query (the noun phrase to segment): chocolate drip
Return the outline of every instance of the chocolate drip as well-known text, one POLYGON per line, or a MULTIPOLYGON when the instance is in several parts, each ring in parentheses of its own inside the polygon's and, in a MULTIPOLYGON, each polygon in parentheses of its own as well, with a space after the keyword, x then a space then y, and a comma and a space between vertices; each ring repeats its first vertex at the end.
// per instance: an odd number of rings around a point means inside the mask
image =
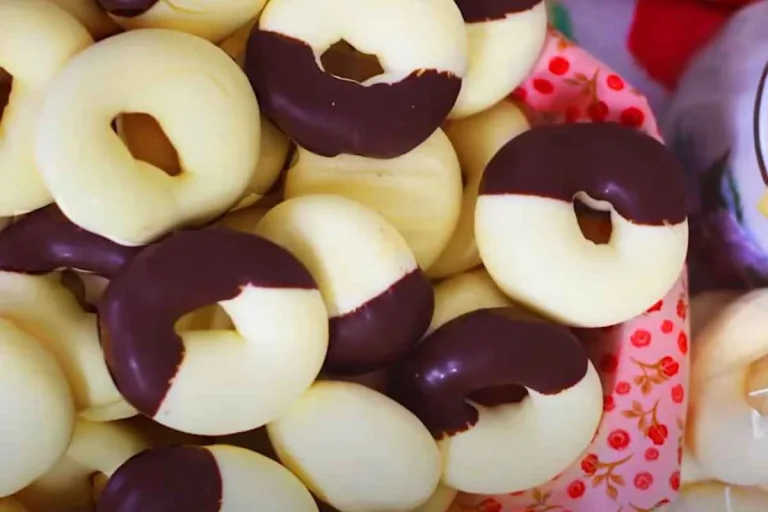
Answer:
POLYGON ((102 9, 113 15, 128 18, 137 17, 149 11, 159 0, 97 0, 102 9))
POLYGON ((97 503, 96 512, 168 512, 177 511, 218 512, 221 508, 223 493, 222 476, 217 462, 212 453, 204 447, 162 447, 147 450, 129 459, 110 478, 97 503))
POLYGON ((468 23, 475 23, 503 19, 509 15, 524 12, 532 9, 544 1, 542 0, 455 0, 458 7, 462 14, 464 20, 468 23))
POLYGON ((32 274, 45 274, 63 268, 87 271, 108 278, 117 274, 142 248, 122 246, 110 240, 85 230, 73 223, 63 215, 57 206, 51 205, 26 215, 0 233, 0 269, 10 271, 32 274))
POLYGON ((410 410, 422 421, 437 439, 457 434, 474 426, 478 420, 478 411, 466 401, 472 394, 487 388, 515 385, 520 385, 542 394, 556 394, 577 384, 585 377, 588 367, 588 356, 577 338, 565 327, 548 323, 515 319, 507 307, 472 311, 445 324, 423 341, 390 372, 389 395, 410 410))
POLYGON ((338 78, 322 70, 318 65, 312 48, 305 42, 277 33, 255 28, 251 35, 247 47, 245 70, 257 94, 262 111, 282 130, 302 147, 321 156, 332 157, 344 153, 376 158, 394 158, 410 151, 427 139, 440 125, 453 107, 461 88, 461 79, 449 73, 432 70, 417 70, 398 82, 373 84, 368 86, 352 81, 338 78))
POLYGON ((480 188, 480 195, 517 195, 536 196, 571 203, 578 192, 585 192, 591 199, 608 201, 620 215, 633 223, 645 225, 663 225, 678 224, 686 221, 684 180, 682 167, 668 149, 661 143, 646 134, 614 123, 594 124, 579 123, 536 127, 512 139, 494 157, 485 170, 480 188))
POLYGON ((183 360, 185 346, 173 327, 180 317, 213 303, 236 298, 246 286, 268 288, 316 289, 316 284, 305 267, 286 250, 259 236, 221 228, 207 228, 202 230, 177 232, 140 253, 125 270, 112 281, 99 305, 100 326, 106 362, 118 388, 124 397, 141 412, 151 417, 157 413, 183 360))
POLYGON ((429 326, 434 309, 434 297, 431 283, 420 269, 416 269, 402 278, 388 289, 350 313, 330 319, 329 349, 325 364, 328 371, 337 374, 360 374, 374 370, 393 362, 413 346, 422 336, 429 326))

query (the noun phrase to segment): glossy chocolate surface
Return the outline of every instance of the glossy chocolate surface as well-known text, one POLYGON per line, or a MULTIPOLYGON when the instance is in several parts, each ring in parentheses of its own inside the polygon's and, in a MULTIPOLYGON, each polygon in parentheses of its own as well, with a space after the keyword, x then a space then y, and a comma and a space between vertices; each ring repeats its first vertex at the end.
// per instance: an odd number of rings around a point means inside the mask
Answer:
POLYGON ((468 23, 473 23, 503 19, 510 14, 520 13, 531 9, 544 1, 542 0, 454 0, 462 14, 464 20, 468 23))
POLYGON ((110 278, 119 272, 142 249, 138 247, 127 247, 85 230, 73 223, 65 217, 58 207, 52 205, 33 212, 23 217, 0 233, 0 269, 4 270, 30 274, 42 274, 65 268, 76 269, 94 273, 103 277, 110 278))
POLYGON ((256 28, 251 34, 247 48, 245 70, 258 97, 261 109, 271 120, 300 146, 321 156, 332 157, 344 153, 376 158, 394 158, 410 151, 427 139, 443 122, 455 103, 461 88, 461 79, 451 74, 432 70, 417 70, 399 82, 364 86, 356 82, 337 78, 318 67, 312 48, 304 42, 281 34, 256 28))
POLYGON ((107 365, 120 392, 139 411, 151 417, 156 414, 184 357, 184 346, 173 325, 183 316, 207 305, 237 297, 246 286, 270 288, 317 289, 314 280, 302 264, 286 250, 259 236, 222 228, 207 228, 202 230, 177 232, 140 253, 111 283, 99 304, 101 337, 107 365))
POLYGON ((536 127, 512 139, 495 155, 486 168, 480 187, 480 195, 506 195, 511 194, 543 197, 571 203, 578 192, 584 192, 593 199, 609 201, 621 216, 636 224, 655 225, 679 224, 686 220, 685 193, 682 167, 666 147, 648 135, 615 123, 593 124, 580 123, 536 127))
POLYGON ((97 0, 100 6, 106 11, 113 15, 128 18, 140 16, 150 10, 159 0, 97 0))
POLYGON ((329 348, 325 364, 328 371, 338 374, 360 374, 376 369, 393 362, 418 342, 429 326, 434 310, 434 297, 431 283, 424 273, 418 268, 392 285, 390 288, 353 311, 344 315, 331 318, 329 326, 329 348))
POLYGON ((223 493, 222 477, 217 463, 211 452, 202 447, 188 446, 190 447, 166 447, 149 449, 129 459, 112 475, 97 502, 96 512, 218 512, 221 508, 223 493))
POLYGON ((467 430, 478 422, 478 411, 466 401, 475 392, 488 388, 515 385, 520 385, 543 394, 556 394, 579 383, 587 373, 588 357, 578 339, 565 327, 544 322, 515 320, 507 307, 473 311, 448 322, 424 340, 390 372, 389 395, 410 410, 422 421, 437 440, 467 430))

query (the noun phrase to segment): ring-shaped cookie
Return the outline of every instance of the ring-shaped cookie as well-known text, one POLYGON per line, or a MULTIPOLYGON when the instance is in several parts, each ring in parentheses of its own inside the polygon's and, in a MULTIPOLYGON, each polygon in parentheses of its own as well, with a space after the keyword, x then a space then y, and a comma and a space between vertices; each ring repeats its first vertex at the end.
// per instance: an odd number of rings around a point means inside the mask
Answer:
POLYGON ((106 12, 93 0, 51 0, 56 4, 74 16, 91 34, 93 38, 97 41, 101 40, 116 34, 122 30, 120 26, 114 22, 106 12))
POLYGON ((53 200, 40 174, 39 167, 35 160, 34 143, 42 106, 54 78, 74 56, 94 42, 86 29, 71 15, 61 8, 46 0, 12 1, 0 1, 0 67, 12 75, 13 81, 8 103, 2 111, 0 123, 0 181, 3 185, 0 191, 0 217, 22 214, 50 204, 53 200))
POLYGON ((51 512, 93 510, 95 498, 106 479, 126 461, 130 458, 149 447, 148 442, 134 429, 127 425, 113 422, 105 423, 95 423, 79 419, 76 424, 72 439, 67 451, 51 470, 15 495, 25 506, 37 512, 51 512))
POLYGON ((305 486, 289 471, 276 462, 262 455, 243 448, 224 445, 214 445, 205 447, 189 446, 164 447, 147 450, 130 459, 113 474, 102 493, 96 507, 96 512, 121 512, 127 510, 147 511, 160 510, 235 512, 252 511, 318 512, 317 505, 305 486))
MULTIPOLYGON (((8 272, 0 272, 0 316, 9 319, 32 334, 56 359, 67 378, 78 415, 106 407, 115 407, 124 402, 109 374, 99 340, 98 326, 95 314, 84 311, 76 298, 62 283, 60 274, 55 273, 35 276, 8 272)), ((105 418, 112 420, 120 417, 105 418)))
POLYGON ((439 129, 415 149, 397 158, 386 160, 349 155, 341 155, 331 158, 321 156, 299 147, 293 165, 286 171, 284 191, 286 199, 311 194, 335 194, 354 200, 372 209, 381 215, 402 234, 413 252, 420 267, 425 270, 435 261, 450 241, 461 212, 462 183, 460 164, 448 137, 439 129))
POLYGON ((288 413, 267 425, 270 441, 283 464, 299 476, 317 497, 341 511, 385 510, 411 511, 428 501, 437 488, 440 476, 441 456, 434 441, 427 430, 413 414, 386 396, 360 384, 336 381, 318 381, 298 400, 288 413))
POLYGON ((100 6, 109 13, 113 20, 125 29, 132 30, 144 28, 163 28, 189 33, 214 42, 219 42, 259 15, 267 0, 97 0, 100 6))
POLYGON ((768 290, 760 290, 747 294, 724 306, 694 340, 692 346, 690 405, 686 431, 687 443, 695 459, 708 476, 732 485, 762 485, 768 482, 768 467, 763 463, 768 455, 768 444, 763 437, 755 435, 755 420, 761 415, 748 401, 748 385, 753 369, 760 369, 765 372, 764 362, 768 352, 768 331, 764 315, 768 308, 768 290))
POLYGON ((323 2, 312 0, 270 0, 249 39, 245 69, 257 92, 263 110, 296 143, 319 155, 331 157, 342 153, 378 158, 393 158, 409 152, 428 138, 442 123, 456 101, 467 62, 467 38, 460 11, 452 0, 331 0, 323 2), (326 50, 343 39, 362 53, 378 56, 383 73, 361 83, 332 75, 323 69, 319 59, 326 50))
POLYGON ((112 280, 99 304, 102 340, 107 363, 117 387, 128 402, 145 415, 166 426, 188 433, 203 435, 225 435, 258 428, 283 413, 311 384, 318 375, 327 351, 328 333, 327 313, 317 285, 305 267, 286 250, 261 237, 220 228, 211 228, 197 231, 180 231, 149 247, 136 256, 121 274, 112 280), (217 302, 229 315, 235 327, 231 330, 177 332, 174 327, 177 320, 186 314, 217 302))
POLYGON ((434 305, 432 285, 417 263, 405 240, 384 218, 357 202, 335 195, 310 195, 288 200, 276 206, 258 223, 256 233, 287 249, 306 266, 315 279, 324 298, 329 317, 329 345, 324 368, 335 374, 361 374, 384 367, 398 359, 417 343, 429 325, 434 305))
POLYGON ((438 441, 443 457, 442 484, 460 491, 479 494, 498 494, 516 492, 534 487, 550 480, 574 461, 591 442, 602 416, 603 394, 600 379, 580 342, 564 327, 553 324, 517 320, 515 312, 503 308, 475 310, 448 322, 425 339, 391 371, 388 393, 420 418, 438 441), (474 402, 470 396, 477 392, 512 385, 525 386, 529 394, 520 403, 508 403, 487 407, 474 402))
POLYGON ((468 67, 463 79, 461 92, 448 118, 467 117, 491 107, 512 92, 529 74, 543 49, 547 33, 547 6, 545 0, 494 0, 488 1, 466 0, 455 0, 465 20, 469 44, 468 67))
POLYGON ((20 490, 51 469, 65 452, 70 441, 75 421, 74 408, 67 379, 54 358, 35 337, 4 318, 0 318, 0 373, 3 379, 3 385, 0 389, 0 407, 3 419, 2 435, 0 439, 0 449, 4 455, 0 459, 0 496, 8 496, 20 490))
POLYGON ((460 273, 480 265, 481 261, 475 240, 475 208, 481 179, 486 166, 491 159, 506 142, 530 128, 529 122, 521 110, 511 101, 502 101, 488 110, 464 119, 446 122, 444 129, 455 150, 461 166, 464 185, 460 217, 450 241, 438 258, 427 270, 427 274, 433 279, 443 278, 460 273))
POLYGON ((139 248, 122 246, 100 236, 89 232, 76 225, 64 216, 55 204, 25 215, 0 233, 0 270, 32 274, 44 274, 63 269, 69 269, 90 272, 102 277, 108 278, 114 275, 139 252, 139 248))
MULTIPOLYGON (((117 132, 132 154, 138 159, 164 170, 171 175, 177 175, 182 172, 175 149, 165 137, 160 126, 148 115, 122 115, 116 119, 117 132)), ((291 144, 287 137, 270 122, 265 116, 261 116, 260 127, 259 159, 256 171, 237 205, 232 210, 243 208, 256 202, 272 187, 285 166, 290 150, 291 144)))
POLYGON ((85 229, 121 244, 129 246, 144 244, 181 225, 207 222, 236 204, 253 177, 259 158, 259 108, 250 85, 237 65, 218 47, 195 36, 169 30, 147 29, 120 34, 93 46, 76 57, 56 79, 43 108, 37 134, 36 152, 40 170, 51 193, 66 216, 85 229), (151 165, 135 159, 111 127, 112 120, 123 112, 146 113, 156 118, 179 153, 183 173, 172 177, 151 165), (184 63, 181 68, 167 63, 184 63))
POLYGON ((639 315, 668 291, 681 273, 687 252, 688 230, 682 169, 677 160, 660 142, 641 132, 613 123, 599 124, 571 124, 535 127, 511 140, 492 159, 484 172, 475 212, 475 236, 482 261, 498 286, 516 301, 561 323, 583 327, 597 327, 617 324, 639 315), (581 234, 573 203, 577 198, 595 210, 610 211, 612 234, 607 244, 596 244, 581 234))

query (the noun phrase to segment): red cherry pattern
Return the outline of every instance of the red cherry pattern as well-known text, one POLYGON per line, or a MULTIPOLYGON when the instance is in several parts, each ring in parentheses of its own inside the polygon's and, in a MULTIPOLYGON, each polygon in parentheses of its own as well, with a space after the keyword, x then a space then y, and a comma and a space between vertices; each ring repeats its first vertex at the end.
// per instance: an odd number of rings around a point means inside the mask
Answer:
MULTIPOLYGON (((450 512, 537 512, 545 510, 564 512, 586 512, 626 510, 649 510, 675 499, 680 486, 681 440, 686 414, 689 343, 687 279, 684 275, 668 294, 649 306, 644 314, 622 325, 601 329, 585 330, 584 336, 593 362, 601 375, 604 390, 603 419, 594 440, 584 455, 549 483, 510 495, 492 496, 460 495, 450 512)), ((589 122, 618 122, 658 137, 658 130, 646 100, 623 79, 556 32, 551 31, 539 61, 528 78, 510 95, 510 99, 522 105, 534 124, 589 122)))

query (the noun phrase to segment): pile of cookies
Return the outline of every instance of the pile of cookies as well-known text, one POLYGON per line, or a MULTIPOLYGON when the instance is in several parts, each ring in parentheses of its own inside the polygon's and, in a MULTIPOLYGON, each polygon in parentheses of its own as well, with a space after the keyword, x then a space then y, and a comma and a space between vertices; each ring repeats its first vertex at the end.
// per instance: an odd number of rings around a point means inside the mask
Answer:
POLYGON ((226 0, 183 7, 169 1, 0 0, 0 60, 8 97, 0 122, 0 216, 5 220, 0 236, 0 404, 5 419, 0 469, 0 510, 200 511, 289 510, 446 510, 457 491, 493 495, 521 491, 549 481, 579 457, 595 435, 604 408, 600 377, 571 328, 599 328, 627 321, 651 307, 675 283, 684 265, 688 234, 681 170, 660 141, 618 124, 534 126, 507 96, 527 76, 545 42, 547 18, 542 0, 394 0, 226 0))

